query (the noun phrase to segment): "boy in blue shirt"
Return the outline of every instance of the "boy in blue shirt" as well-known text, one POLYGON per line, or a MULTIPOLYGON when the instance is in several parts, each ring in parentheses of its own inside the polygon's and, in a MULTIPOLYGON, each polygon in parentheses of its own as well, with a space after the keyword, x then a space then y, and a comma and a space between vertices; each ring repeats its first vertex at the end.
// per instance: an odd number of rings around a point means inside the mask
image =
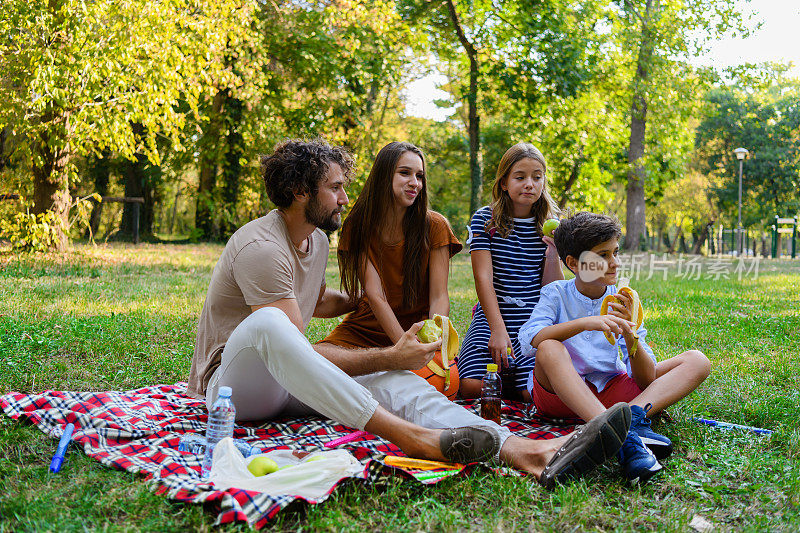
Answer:
POLYGON ((553 236, 560 258, 575 275, 575 279, 556 281, 542 287, 540 299, 530 318, 519 330, 518 338, 524 355, 536 357, 535 366, 529 378, 529 389, 538 413, 554 418, 575 417, 589 420, 621 400, 630 404, 633 417, 629 434, 618 456, 626 476, 633 483, 645 482, 662 468, 658 460, 666 457, 673 451, 669 438, 651 431, 649 418, 691 393, 707 378, 710 372, 710 362, 701 352, 693 349, 659 363, 645 341, 646 329, 630 321, 630 298, 616 291, 620 229, 617 219, 604 215, 582 212, 560 222, 553 236), (600 315, 601 302, 611 293, 623 303, 611 302, 607 315, 600 315), (619 339, 613 347, 603 333, 609 333, 619 339), (635 352, 629 353, 628 346, 635 346, 635 352), (634 343, 634 329, 639 341, 634 343))

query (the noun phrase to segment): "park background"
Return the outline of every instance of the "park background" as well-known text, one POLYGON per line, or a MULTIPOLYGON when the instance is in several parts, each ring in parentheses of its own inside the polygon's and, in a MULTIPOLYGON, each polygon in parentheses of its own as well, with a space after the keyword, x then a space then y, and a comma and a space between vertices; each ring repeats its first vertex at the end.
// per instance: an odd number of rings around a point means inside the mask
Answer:
POLYGON ((751 154, 743 163, 742 220, 751 253, 769 251, 773 218, 794 218, 800 207, 797 191, 800 172, 800 93, 792 46, 767 60, 755 45, 736 64, 721 51, 767 34, 791 43, 790 24, 775 22, 797 20, 798 8, 777 8, 775 3, 725 0, 460 1, 346 0, 307 1, 203 0, 84 2, 61 0, 33 5, 23 0, 7 0, 0 21, 0 195, 0 237, 17 249, 65 248, 69 239, 131 240, 137 230, 143 240, 224 241, 240 224, 262 215, 271 207, 259 178, 258 157, 286 137, 321 137, 351 149, 359 161, 349 196, 357 197, 375 154, 389 140, 410 140, 428 155, 428 185, 432 208, 446 215, 461 237, 472 212, 488 202, 499 156, 516 141, 532 141, 547 155, 549 189, 561 208, 603 211, 617 215, 625 226, 625 249, 718 254, 721 234, 730 251, 738 216, 738 162, 732 150, 744 146, 751 154), (765 26, 758 6, 765 5, 771 26, 765 26), (114 198, 138 198, 141 203, 114 203, 114 198))
MULTIPOLYGON (((4 0, 0 19, 0 195, 0 294, 0 393, 52 390, 122 390, 186 380, 207 283, 226 238, 237 226, 271 209, 258 174, 257 157, 285 137, 322 137, 351 148, 359 163, 349 196, 357 197, 375 153, 389 140, 410 140, 427 151, 431 206, 448 217, 461 237, 474 207, 484 204, 499 156, 515 141, 534 141, 549 159, 548 177, 554 199, 567 208, 615 213, 626 227, 626 265, 643 265, 633 284, 643 297, 649 341, 661 358, 695 347, 708 355, 714 372, 699 390, 670 410, 674 422, 658 425, 677 445, 659 480, 643 488, 628 488, 612 463, 584 480, 547 493, 528 478, 498 477, 484 470, 428 488, 401 482, 382 487, 345 486, 323 504, 279 513, 273 528, 298 530, 669 530, 798 530, 800 526, 800 261, 721 255, 708 236, 736 226, 738 212, 738 146, 751 151, 743 166, 742 220, 749 232, 749 251, 761 253, 775 216, 793 218, 798 210, 800 96, 797 69, 781 58, 744 49, 740 62, 716 60, 713 49, 766 32, 791 52, 798 8, 787 8, 778 27, 760 26, 759 6, 779 3, 708 0, 364 1, 51 0, 47 3, 4 0), (699 416, 772 429, 772 438, 702 427, 691 421, 699 416), (412 112, 415 98, 439 103, 436 113, 412 112), (96 202, 100 198, 142 198, 141 203, 96 202), (439 88, 414 89, 419 80, 438 80, 439 88), (130 245, 137 223, 143 243, 130 245), (643 217, 628 217, 629 206, 639 207, 643 217)), ((71 447, 61 474, 47 471, 56 441, 35 428, 1 416, 0 421, 0 531, 63 530, 210 530, 215 516, 207 509, 170 502, 133 473, 113 471, 71 447)), ((476 297, 467 253, 453 258, 450 280, 451 314, 459 331, 465 333, 476 297)), ((306 334, 313 341, 323 337, 339 319, 313 319, 306 334)), ((330 286, 339 286, 334 254, 325 273, 330 286)))

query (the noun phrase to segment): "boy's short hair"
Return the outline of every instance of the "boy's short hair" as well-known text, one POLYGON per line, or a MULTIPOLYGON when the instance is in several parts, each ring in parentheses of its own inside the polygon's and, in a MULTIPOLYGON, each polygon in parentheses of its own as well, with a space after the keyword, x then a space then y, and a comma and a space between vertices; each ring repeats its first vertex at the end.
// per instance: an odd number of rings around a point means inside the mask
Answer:
POLYGON ((608 215, 588 212, 580 212, 570 217, 562 220, 553 233, 553 237, 557 250, 562 261, 566 262, 566 256, 572 256, 578 260, 583 252, 590 250, 596 246, 613 238, 619 239, 622 235, 620 223, 616 218, 608 215))
POLYGON ((295 194, 307 194, 313 197, 317 193, 320 183, 324 180, 330 163, 340 165, 346 180, 351 179, 354 163, 353 158, 346 149, 332 146, 320 139, 305 141, 292 139, 283 141, 276 146, 273 153, 269 156, 263 155, 260 159, 262 177, 265 183, 267 193, 270 199, 277 207, 286 208, 292 204, 295 194))

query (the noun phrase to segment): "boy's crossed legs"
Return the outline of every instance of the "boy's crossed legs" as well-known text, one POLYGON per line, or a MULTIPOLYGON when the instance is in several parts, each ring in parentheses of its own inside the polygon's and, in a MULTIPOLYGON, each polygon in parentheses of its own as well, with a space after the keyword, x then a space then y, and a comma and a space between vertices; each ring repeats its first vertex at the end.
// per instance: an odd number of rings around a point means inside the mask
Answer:
MULTIPOLYGON (((549 338, 539 344, 537 350, 532 391, 537 408, 546 407, 540 414, 561 417, 576 415, 585 420, 589 420, 606 409, 602 399, 609 403, 626 400, 631 406, 634 419, 631 427, 632 433, 639 427, 638 435, 644 437, 644 443, 659 451, 659 456, 663 458, 671 452, 671 444, 668 439, 653 433, 649 428, 650 423, 647 418, 674 404, 695 390, 710 375, 710 363, 702 353, 696 350, 690 350, 656 364, 655 379, 642 390, 627 374, 611 380, 602 393, 598 392, 577 373, 564 343, 549 338), (657 438, 648 439, 649 435, 657 438)), ((630 478, 637 477, 626 469, 630 478)))

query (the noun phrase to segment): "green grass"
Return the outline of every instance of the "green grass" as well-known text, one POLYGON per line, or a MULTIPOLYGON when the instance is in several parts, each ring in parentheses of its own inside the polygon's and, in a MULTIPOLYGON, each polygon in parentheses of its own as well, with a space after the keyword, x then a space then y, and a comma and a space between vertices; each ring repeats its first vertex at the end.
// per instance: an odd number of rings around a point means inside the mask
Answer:
MULTIPOLYGON (((394 482, 385 487, 345 486, 321 506, 298 506, 280 514, 272 526, 282 529, 373 530, 654 530, 685 531, 696 514, 725 530, 800 530, 800 262, 765 261, 756 279, 752 273, 741 280, 682 279, 672 271, 665 282, 659 276, 632 282, 643 297, 650 342, 662 358, 695 347, 711 358, 714 373, 698 391, 670 410, 676 422, 658 428, 678 443, 661 476, 645 488, 626 488, 615 465, 605 466, 588 478, 548 493, 526 478, 503 478, 481 471, 425 489, 410 483, 394 482), (696 415, 775 429, 771 439, 701 427, 690 421, 696 415)), ((66 256, 0 257, 0 393, 14 391, 126 389, 187 379, 193 348, 195 328, 211 271, 221 251, 221 246, 142 245, 135 247, 117 246, 79 246, 66 256)), ((46 470, 56 442, 31 426, 0 416, 0 531, 51 530, 139 530, 178 531, 211 529, 215 515, 201 506, 177 504, 151 492, 142 477, 109 469, 71 447, 63 471, 55 476, 46 470)), ((454 258, 450 286, 452 315, 460 332, 466 332, 475 295, 468 257, 462 254, 454 258)), ((313 341, 322 338, 339 319, 313 321, 307 334, 313 341)), ((339 286, 334 260, 326 271, 330 286, 339 286)))

